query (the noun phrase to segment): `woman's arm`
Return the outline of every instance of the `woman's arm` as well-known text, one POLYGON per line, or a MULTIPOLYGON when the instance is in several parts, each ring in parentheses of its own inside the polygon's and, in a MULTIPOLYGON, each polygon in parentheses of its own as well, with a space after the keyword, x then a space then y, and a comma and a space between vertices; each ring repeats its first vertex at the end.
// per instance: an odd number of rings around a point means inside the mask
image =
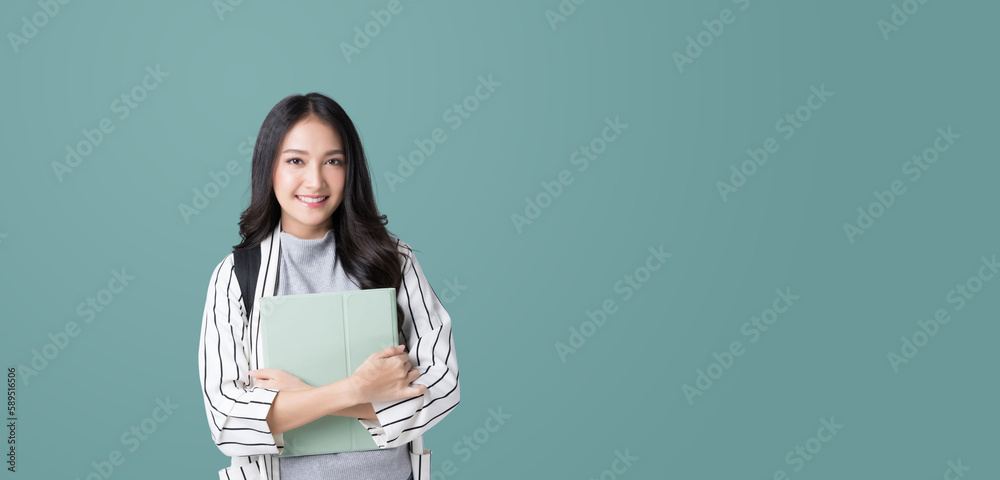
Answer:
MULTIPOLYGON (((266 368, 249 371, 249 375, 255 380, 255 385, 283 393, 311 390, 317 388, 306 383, 299 378, 283 370, 266 368)), ((354 395, 355 403, 337 410, 337 403, 323 401, 321 405, 327 405, 332 411, 326 414, 356 418, 374 418, 374 411, 369 401, 355 402, 360 396, 354 395)))
POLYGON ((374 411, 369 404, 361 404, 357 399, 356 391, 351 385, 351 379, 347 378, 327 385, 300 390, 288 391, 279 391, 272 402, 266 418, 267 424, 273 434, 282 433, 306 424, 326 415, 338 415, 362 418, 365 414, 365 405, 374 418, 374 411))
POLYGON ((249 363, 244 353, 243 331, 247 321, 240 299, 241 292, 234 272, 233 255, 229 254, 215 269, 209 282, 198 353, 198 366, 207 418, 213 439, 222 453, 228 456, 244 456, 260 454, 279 454, 280 450, 266 420, 270 406, 278 392, 274 389, 252 386, 248 375, 249 363))
POLYGON ((325 415, 335 415, 363 419, 378 419, 371 402, 398 398, 401 393, 406 393, 410 396, 422 394, 425 389, 421 387, 411 387, 407 385, 418 377, 420 372, 412 367, 402 345, 396 345, 374 353, 348 378, 319 387, 311 386, 292 374, 280 369, 262 368, 248 372, 257 387, 277 392, 265 419, 272 433, 282 433, 315 420, 325 415))
POLYGON ((265 417, 269 429, 273 434, 282 433, 314 421, 326 415, 335 415, 353 417, 359 419, 377 419, 372 402, 396 399, 402 394, 417 395, 424 393, 425 388, 407 386, 419 377, 419 371, 411 366, 403 345, 395 345, 371 354, 348 378, 315 388, 294 375, 280 369, 263 368, 248 372, 257 387, 277 392, 265 417))
POLYGON ((359 404, 330 413, 331 415, 335 415, 355 418, 372 420, 377 418, 372 404, 370 402, 359 404))

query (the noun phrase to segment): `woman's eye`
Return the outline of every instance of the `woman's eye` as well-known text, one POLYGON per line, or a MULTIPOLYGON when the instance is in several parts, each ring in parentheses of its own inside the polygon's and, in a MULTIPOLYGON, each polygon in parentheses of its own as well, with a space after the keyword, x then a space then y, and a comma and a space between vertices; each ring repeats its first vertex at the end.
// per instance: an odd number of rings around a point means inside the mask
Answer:
MULTIPOLYGON (((297 157, 293 157, 286 160, 287 163, 295 164, 299 164, 295 162, 302 162, 302 160, 301 159, 297 157)), ((330 162, 336 162, 335 164, 339 165, 343 164, 343 160, 338 158, 334 158, 327 161, 330 162)))

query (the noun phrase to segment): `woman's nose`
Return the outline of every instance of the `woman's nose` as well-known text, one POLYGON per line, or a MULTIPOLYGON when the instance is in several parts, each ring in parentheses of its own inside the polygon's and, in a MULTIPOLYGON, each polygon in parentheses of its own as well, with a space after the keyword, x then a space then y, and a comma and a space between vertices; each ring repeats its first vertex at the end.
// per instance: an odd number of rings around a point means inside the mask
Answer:
POLYGON ((306 169, 304 182, 307 186, 314 187, 319 187, 323 186, 324 180, 319 166, 314 162, 310 167, 306 169))

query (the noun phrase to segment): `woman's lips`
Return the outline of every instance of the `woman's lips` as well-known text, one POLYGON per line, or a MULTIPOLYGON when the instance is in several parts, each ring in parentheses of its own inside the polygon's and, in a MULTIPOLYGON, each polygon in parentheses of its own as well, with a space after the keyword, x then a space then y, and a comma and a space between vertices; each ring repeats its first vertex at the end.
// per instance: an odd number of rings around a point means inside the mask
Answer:
POLYGON ((324 206, 326 202, 329 198, 329 196, 296 196, 297 201, 302 205, 308 208, 318 208, 324 206), (318 199, 323 199, 320 201, 314 201, 310 202, 302 199, 307 199, 311 200, 318 199))

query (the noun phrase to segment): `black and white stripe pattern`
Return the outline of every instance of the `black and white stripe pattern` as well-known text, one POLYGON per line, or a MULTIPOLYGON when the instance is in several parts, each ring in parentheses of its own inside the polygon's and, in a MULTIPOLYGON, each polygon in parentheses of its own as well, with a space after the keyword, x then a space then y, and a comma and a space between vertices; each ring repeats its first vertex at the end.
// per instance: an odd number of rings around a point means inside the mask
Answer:
MULTIPOLYGON (((261 368, 259 298, 276 295, 280 249, 280 223, 261 243, 261 263, 253 308, 248 316, 244 309, 231 253, 214 269, 209 283, 199 345, 199 371, 208 422, 213 440, 224 454, 233 457, 231 467, 219 471, 220 479, 256 478, 278 480, 278 458, 270 456, 281 453, 283 446, 282 434, 272 435, 265 419, 277 391, 253 386, 248 370, 261 368)), ((423 396, 398 401, 373 403, 378 420, 359 419, 381 448, 397 447, 408 443, 415 480, 430 480, 430 451, 424 448, 422 434, 442 419, 459 401, 458 371, 450 318, 425 277, 410 247, 400 240, 396 247, 407 256, 403 266, 404 278, 397 300, 404 313, 403 334, 412 364, 421 371, 421 376, 412 383, 429 387, 423 396)))
POLYGON ((459 403, 459 377, 450 317, 427 281, 413 252, 407 244, 399 241, 399 250, 408 256, 403 267, 404 276, 397 300, 404 313, 403 331, 408 348, 411 364, 422 373, 413 383, 427 385, 427 390, 423 395, 403 400, 372 403, 378 420, 358 419, 371 433, 377 445, 383 448, 400 446, 419 436, 438 422, 459 403))

